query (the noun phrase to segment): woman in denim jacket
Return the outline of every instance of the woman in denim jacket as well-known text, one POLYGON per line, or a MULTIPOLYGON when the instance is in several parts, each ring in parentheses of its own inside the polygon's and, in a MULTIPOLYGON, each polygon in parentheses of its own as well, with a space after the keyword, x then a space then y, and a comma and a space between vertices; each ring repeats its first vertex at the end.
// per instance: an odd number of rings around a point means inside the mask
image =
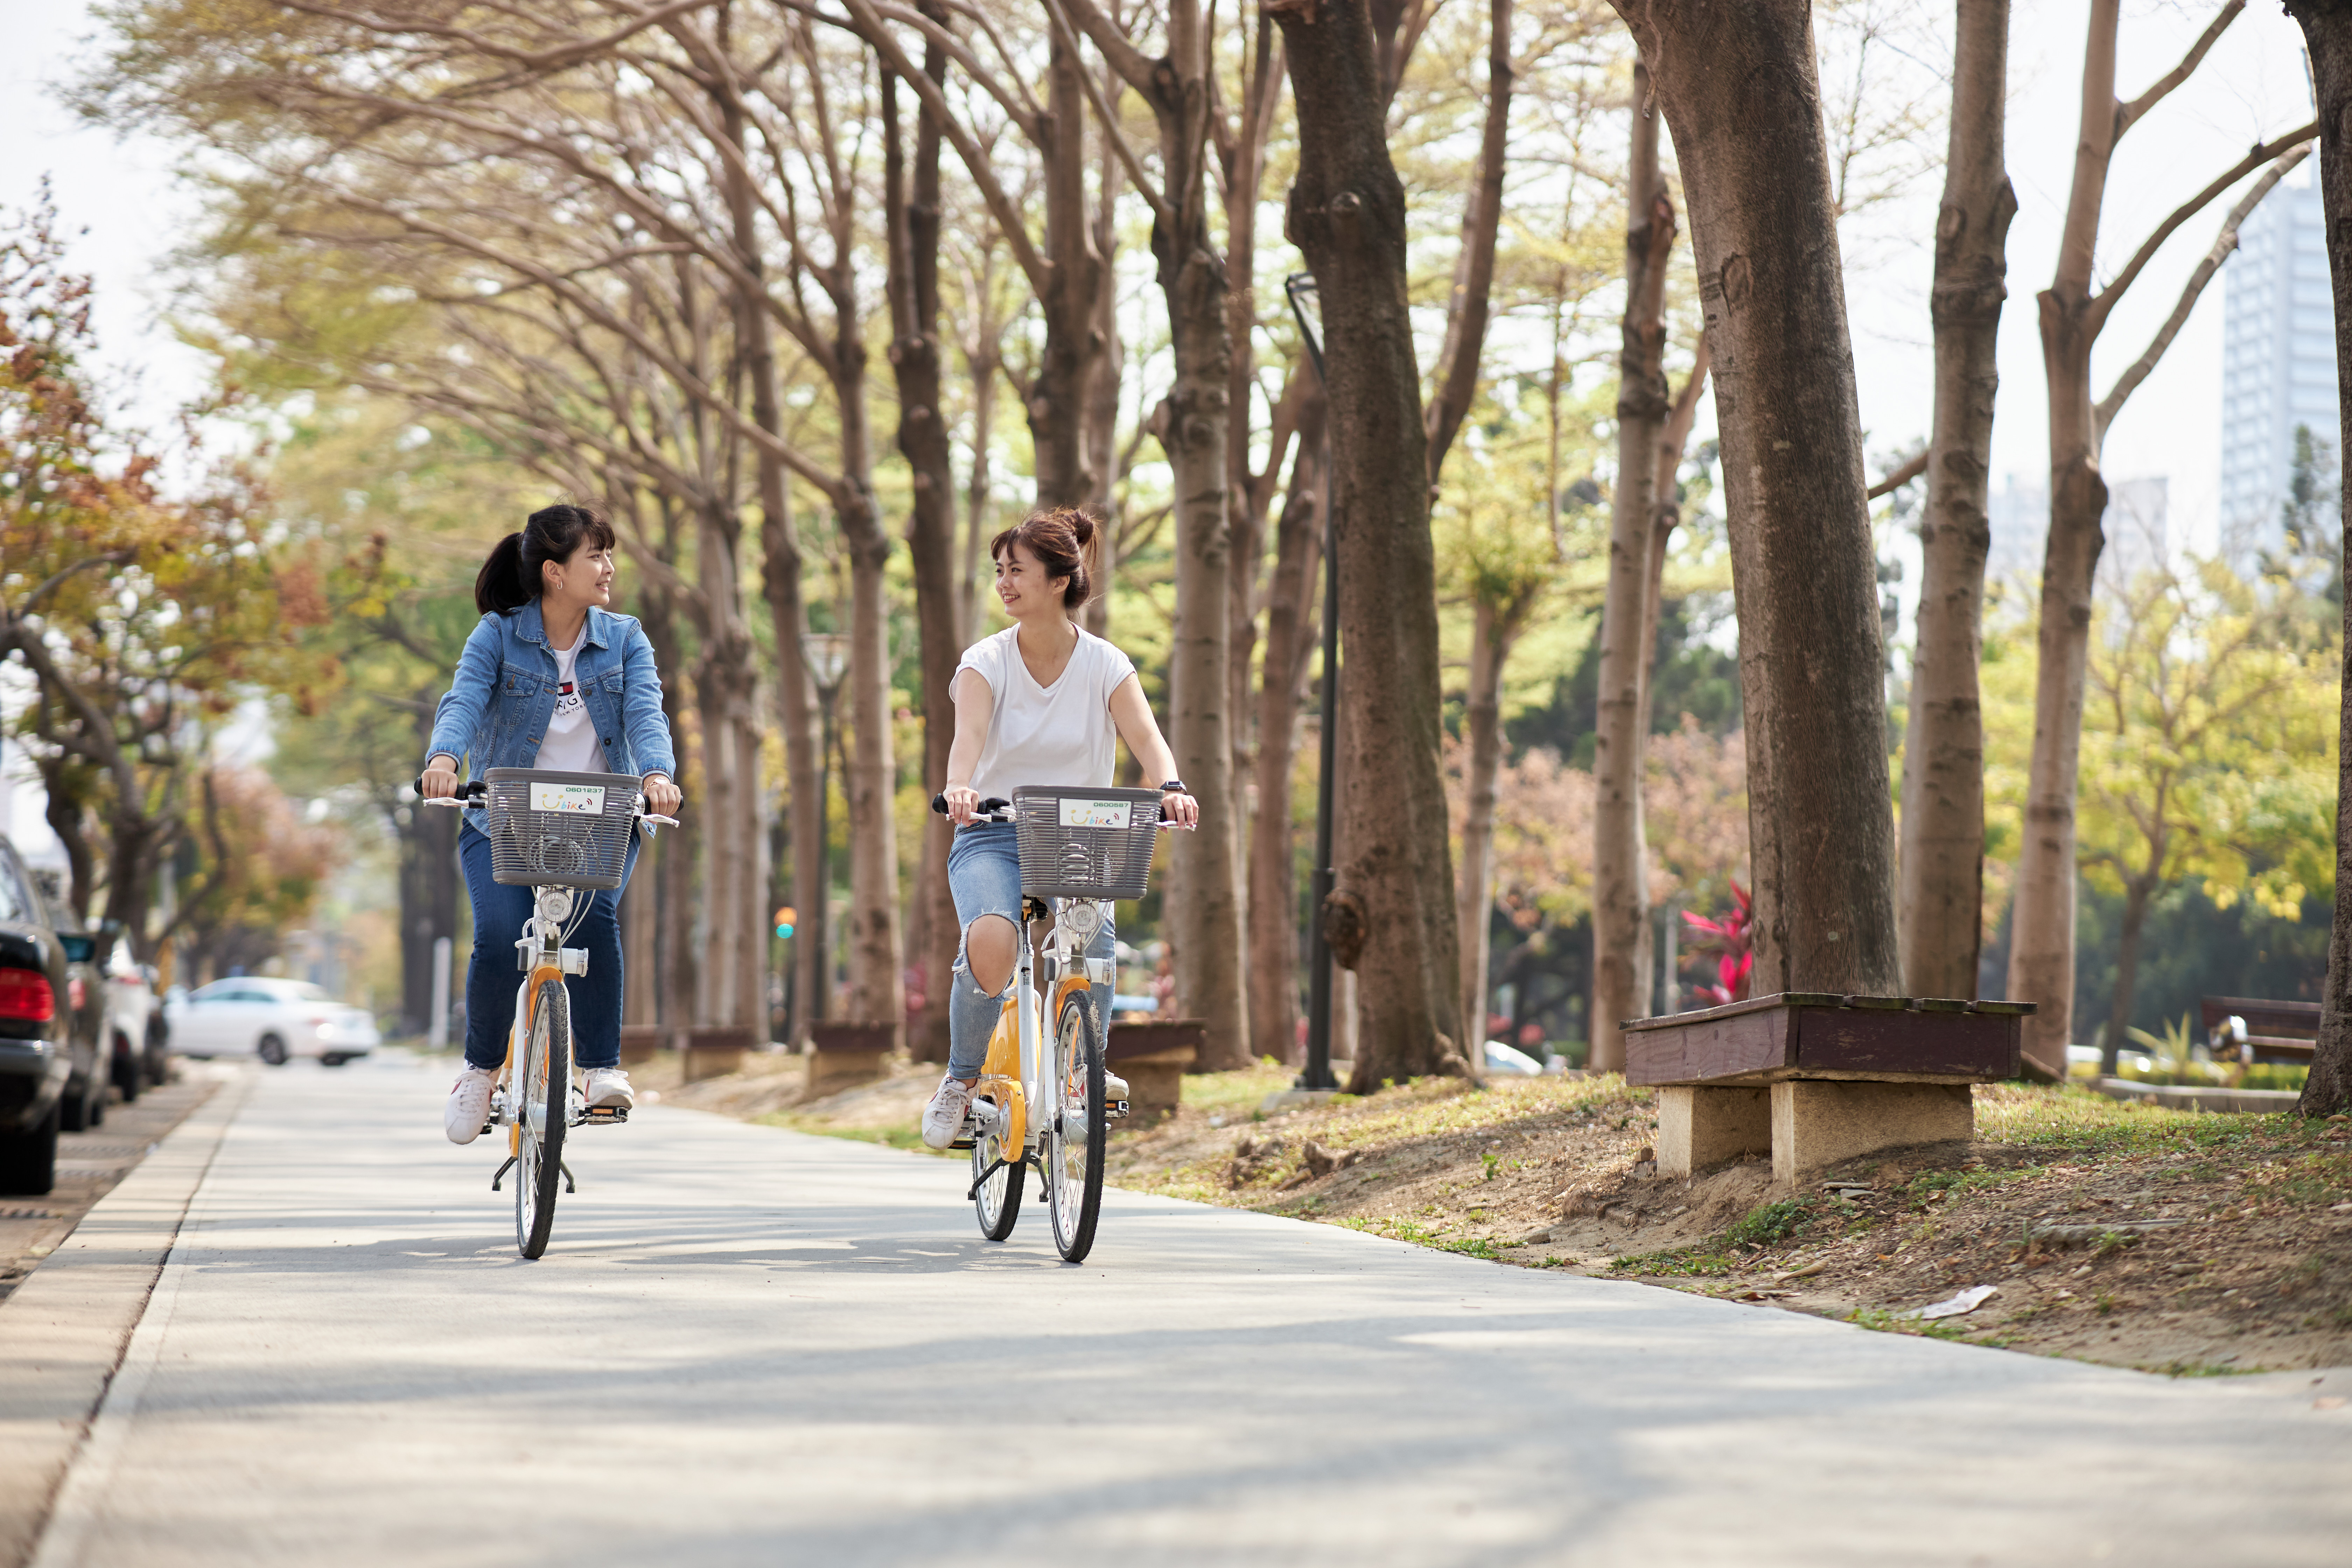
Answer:
MULTIPOLYGON (((653 648, 635 618, 609 612, 615 538, 610 524, 590 508, 557 504, 531 514, 523 531, 502 539, 477 576, 476 599, 482 615, 460 658, 452 688, 439 702, 421 787, 429 799, 455 795, 461 757, 478 777, 496 766, 617 773, 640 778, 649 813, 673 816, 681 800, 653 648)), ((490 842, 468 814, 459 837, 459 854, 474 914, 474 941, 467 983, 466 1065, 446 1104, 445 1129, 452 1142, 468 1143, 483 1131, 495 1075, 505 1058, 515 1004, 515 945, 534 909, 531 889, 494 881, 490 842)), ((634 1097, 618 1055, 624 973, 617 908, 638 849, 633 836, 620 888, 592 894, 571 938, 588 951, 587 973, 566 979, 589 1107, 630 1108, 634 1097)))

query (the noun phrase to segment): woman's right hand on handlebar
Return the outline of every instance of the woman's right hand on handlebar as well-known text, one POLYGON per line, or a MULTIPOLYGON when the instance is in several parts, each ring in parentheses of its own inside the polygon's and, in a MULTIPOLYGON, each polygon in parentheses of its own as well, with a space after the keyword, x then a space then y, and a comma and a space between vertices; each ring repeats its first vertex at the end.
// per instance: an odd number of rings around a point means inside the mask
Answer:
POLYGON ((975 791, 968 785, 958 785, 950 784, 942 793, 950 820, 958 826, 971 826, 977 820, 976 814, 980 798, 975 791))
POLYGON ((456 759, 444 755, 436 756, 429 760, 420 780, 422 796, 426 799, 450 799, 455 797, 458 785, 456 759))

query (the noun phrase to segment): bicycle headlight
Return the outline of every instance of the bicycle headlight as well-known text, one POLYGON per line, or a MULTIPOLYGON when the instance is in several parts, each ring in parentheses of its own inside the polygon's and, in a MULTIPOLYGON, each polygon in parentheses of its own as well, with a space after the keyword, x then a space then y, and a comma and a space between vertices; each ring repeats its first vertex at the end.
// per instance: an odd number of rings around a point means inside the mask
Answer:
POLYGON ((1083 900, 1073 901, 1066 911, 1065 921, 1076 939, 1081 949, 1090 943, 1105 924, 1106 914, 1103 905, 1096 900, 1083 900))

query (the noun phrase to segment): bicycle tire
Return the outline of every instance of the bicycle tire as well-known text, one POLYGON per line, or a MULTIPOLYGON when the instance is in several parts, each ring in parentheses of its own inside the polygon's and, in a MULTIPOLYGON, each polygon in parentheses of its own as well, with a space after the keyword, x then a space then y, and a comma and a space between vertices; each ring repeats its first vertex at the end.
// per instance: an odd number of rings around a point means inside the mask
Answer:
POLYGON ((1055 1244, 1065 1262, 1082 1263, 1094 1244, 1101 1205, 1108 1133, 1105 1068, 1089 996, 1075 992, 1062 1005, 1055 1029, 1055 1100, 1045 1139, 1047 1198, 1055 1244))
POLYGON ((974 1185, 973 1201, 981 1232, 987 1241, 1001 1242, 1008 1238, 1017 1221, 1023 1195, 1023 1167, 1011 1163, 990 1170, 1004 1151, 1002 1133, 990 1131, 974 1139, 971 1157, 974 1185))
POLYGON ((520 1111, 515 1176, 517 1244, 525 1259, 541 1258, 547 1246, 562 1177, 562 1153, 569 1116, 572 1037, 569 1023, 567 989, 560 979, 549 979, 540 984, 524 1047, 510 1090, 520 1111))

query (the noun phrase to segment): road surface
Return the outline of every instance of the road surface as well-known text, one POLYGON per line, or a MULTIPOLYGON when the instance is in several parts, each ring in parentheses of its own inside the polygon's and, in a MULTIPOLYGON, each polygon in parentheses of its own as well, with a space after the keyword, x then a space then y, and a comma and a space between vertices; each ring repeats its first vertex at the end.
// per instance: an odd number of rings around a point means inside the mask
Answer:
MULTIPOLYGON (((1094 1259, 1075 1269, 1055 1260, 1041 1207, 1001 1247, 977 1237, 958 1163, 652 1106, 624 1128, 581 1131, 548 1257, 517 1259, 508 1197, 488 1192, 492 1142, 456 1150, 438 1129, 446 1076, 393 1058, 334 1072, 299 1063, 226 1089, 95 1214, 52 1267, 123 1271, 170 1205, 156 1185, 178 1169, 192 1197, 98 1415, 72 1455, 34 1560, 39 1565, 467 1564, 1605 1564, 2346 1563, 2351 1526, 2352 1373, 2179 1381, 1894 1335, 1625 1284, 1519 1270, 1328 1227, 1115 1193, 1094 1259)), ((0 1309, 0 1407, 37 1379, 23 1357, 34 1288, 0 1309)))

